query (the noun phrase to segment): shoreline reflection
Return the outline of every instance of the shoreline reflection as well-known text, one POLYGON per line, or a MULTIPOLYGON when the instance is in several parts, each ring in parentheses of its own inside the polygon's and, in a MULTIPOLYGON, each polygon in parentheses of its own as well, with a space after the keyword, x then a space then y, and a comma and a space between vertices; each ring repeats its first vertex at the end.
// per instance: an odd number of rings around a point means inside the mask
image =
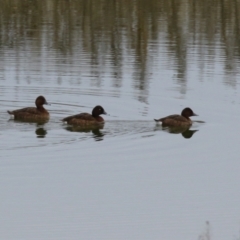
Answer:
POLYGON ((118 4, 104 0, 98 2, 90 0, 88 4, 83 0, 75 1, 40 0, 30 1, 19 1, 9 0, 1 2, 0 14, 1 14, 0 28, 1 40, 0 45, 5 53, 1 65, 3 78, 10 68, 17 85, 22 81, 28 84, 35 82, 47 83, 52 80, 50 76, 56 75, 58 85, 67 80, 71 84, 81 85, 86 76, 91 75, 91 84, 97 87, 104 85, 104 73, 112 79, 112 86, 117 89, 122 88, 126 67, 131 67, 132 85, 133 91, 137 90, 135 97, 141 102, 148 103, 150 85, 153 80, 152 75, 153 70, 151 66, 157 65, 167 61, 174 72, 172 81, 177 84, 176 90, 182 95, 186 95, 189 88, 189 70, 194 62, 201 78, 215 72, 216 61, 220 63, 225 75, 223 83, 233 87, 237 86, 238 81, 237 77, 239 65, 240 48, 239 33, 236 29, 239 24, 238 17, 240 9, 235 1, 227 1, 223 3, 219 1, 214 1, 214 9, 220 10, 212 12, 207 1, 199 1, 193 4, 189 1, 182 1, 177 4, 169 4, 168 0, 160 1, 152 0, 127 2, 118 0, 118 4), (72 62, 79 62, 80 66, 76 67, 72 62), (24 72, 28 74, 27 78, 22 78, 24 72), (41 76, 37 77, 36 72, 41 72, 41 76), (86 67, 86 62, 90 62, 90 67, 86 67), (79 56, 83 56, 85 58, 80 61, 79 56), (73 78, 64 78, 70 74, 73 78), (128 58, 125 53, 131 53, 128 58))

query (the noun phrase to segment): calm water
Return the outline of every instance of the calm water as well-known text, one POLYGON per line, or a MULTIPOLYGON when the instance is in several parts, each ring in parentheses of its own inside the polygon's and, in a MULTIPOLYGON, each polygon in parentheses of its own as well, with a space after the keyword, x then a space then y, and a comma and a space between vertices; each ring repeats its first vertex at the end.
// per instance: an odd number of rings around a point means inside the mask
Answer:
POLYGON ((240 239, 240 190, 239 183, 240 161, 240 89, 240 32, 240 1, 234 1, 143 0, 133 1, 84 1, 46 0, 26 1, 0 0, 0 137, 1 141, 0 150, 0 239, 130 239, 213 240, 240 239), (46 107, 51 115, 50 121, 44 124, 17 122, 10 119, 6 111, 33 105, 37 95, 44 95, 51 106, 46 107), (60 120, 64 117, 81 112, 89 112, 98 104, 102 105, 109 115, 105 116, 106 123, 102 129, 77 129, 64 124, 60 120), (184 133, 172 133, 155 125, 153 119, 180 112, 185 107, 190 107, 199 115, 190 130, 184 133))

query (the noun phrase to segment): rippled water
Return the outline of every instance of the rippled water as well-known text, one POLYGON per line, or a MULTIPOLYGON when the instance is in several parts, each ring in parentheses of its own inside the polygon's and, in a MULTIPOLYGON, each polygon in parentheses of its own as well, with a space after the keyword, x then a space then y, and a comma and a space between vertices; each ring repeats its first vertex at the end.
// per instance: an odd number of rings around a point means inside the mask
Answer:
POLYGON ((0 190, 1 194, 0 213, 0 239, 197 239, 201 240, 218 239, 239 239, 240 201, 239 186, 239 123, 240 119, 239 64, 239 3, 235 1, 172 1, 140 0, 131 2, 117 1, 67 1, 47 0, 27 1, 1 0, 0 17, 0 140, 0 190), (47 123, 32 123, 15 121, 9 118, 7 111, 34 105, 37 95, 44 95, 51 106, 46 106, 52 116, 47 123), (109 115, 104 115, 106 122, 102 129, 83 129, 70 126, 60 122, 64 117, 82 112, 89 112, 98 104, 102 105, 109 115), (190 129, 172 131, 155 125, 154 119, 181 112, 184 107, 190 107, 200 116, 192 118, 194 122, 190 129))

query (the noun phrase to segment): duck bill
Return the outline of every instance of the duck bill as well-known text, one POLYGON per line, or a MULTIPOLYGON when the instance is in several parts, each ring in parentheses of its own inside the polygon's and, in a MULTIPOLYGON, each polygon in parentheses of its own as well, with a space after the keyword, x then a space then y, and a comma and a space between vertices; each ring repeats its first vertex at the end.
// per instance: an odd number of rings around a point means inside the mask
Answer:
POLYGON ((195 113, 194 112, 192 116, 199 116, 195 113))
POLYGON ((106 115, 108 114, 104 111, 102 114, 106 115))
POLYGON ((46 101, 45 102, 44 104, 47 105, 52 105, 46 101))

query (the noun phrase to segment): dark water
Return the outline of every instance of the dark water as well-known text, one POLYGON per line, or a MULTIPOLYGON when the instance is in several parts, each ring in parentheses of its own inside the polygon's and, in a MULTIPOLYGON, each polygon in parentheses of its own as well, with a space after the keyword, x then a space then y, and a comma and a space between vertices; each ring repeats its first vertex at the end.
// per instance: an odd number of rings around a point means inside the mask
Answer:
POLYGON ((240 45, 240 3, 236 1, 168 1, 145 0, 133 1, 96 1, 46 0, 26 1, 0 0, 0 163, 0 239, 190 239, 206 240, 215 239, 239 239, 240 219, 239 159, 240 126, 240 94, 239 89, 240 45), (20 122, 9 119, 7 111, 34 105, 35 98, 39 95, 44 95, 51 106, 46 106, 52 116, 47 123, 20 122), (60 120, 64 117, 81 112, 89 112, 99 103, 110 115, 104 116, 106 123, 102 129, 80 129, 63 124, 60 120), (153 119, 180 112, 186 107, 191 107, 199 116, 193 118, 194 122, 191 128, 183 131, 165 129, 155 125, 153 119))

